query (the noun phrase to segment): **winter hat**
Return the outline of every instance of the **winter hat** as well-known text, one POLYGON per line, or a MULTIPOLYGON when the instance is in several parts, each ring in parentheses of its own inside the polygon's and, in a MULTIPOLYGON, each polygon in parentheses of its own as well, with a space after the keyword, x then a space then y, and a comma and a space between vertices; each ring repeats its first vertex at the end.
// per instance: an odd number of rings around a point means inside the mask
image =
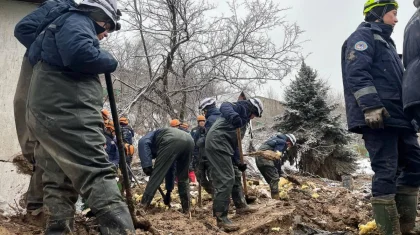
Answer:
POLYGON ((381 20, 385 14, 393 10, 396 10, 397 8, 396 6, 392 4, 388 4, 388 5, 376 7, 371 10, 367 15, 366 13, 365 21, 368 22, 373 22, 377 20, 381 20))

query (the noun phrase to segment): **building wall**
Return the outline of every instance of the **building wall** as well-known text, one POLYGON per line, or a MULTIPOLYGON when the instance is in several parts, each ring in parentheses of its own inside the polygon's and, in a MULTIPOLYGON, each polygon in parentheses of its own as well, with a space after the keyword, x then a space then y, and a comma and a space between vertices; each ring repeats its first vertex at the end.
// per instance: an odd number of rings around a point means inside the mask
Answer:
POLYGON ((274 117, 283 114, 285 110, 284 106, 280 101, 263 97, 261 97, 257 96, 262 102, 264 106, 264 110, 263 114, 261 118, 257 118, 253 120, 253 124, 255 127, 259 127, 261 125, 266 125, 270 126, 274 121, 274 117))
POLYGON ((7 204, 14 204, 14 199, 19 199, 20 195, 25 192, 28 185, 28 176, 17 173, 16 167, 11 163, 13 156, 21 151, 17 139, 15 127, 13 108, 13 98, 19 75, 22 57, 25 53, 25 49, 15 38, 13 34, 14 28, 17 22, 37 7, 32 3, 28 3, 19 1, 5 0, 0 0, 0 68, 0 119, 2 123, 2 129, 0 137, 0 209, 5 211, 10 210, 7 204))

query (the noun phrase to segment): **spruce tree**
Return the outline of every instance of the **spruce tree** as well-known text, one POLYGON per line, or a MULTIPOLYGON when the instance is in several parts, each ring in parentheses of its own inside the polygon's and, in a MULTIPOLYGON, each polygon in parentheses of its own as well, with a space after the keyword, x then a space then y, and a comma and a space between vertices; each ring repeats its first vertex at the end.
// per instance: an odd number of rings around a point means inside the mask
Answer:
POLYGON ((332 104, 327 101, 329 89, 328 85, 323 81, 317 78, 317 72, 303 62, 296 78, 285 91, 285 105, 286 109, 284 115, 278 118, 278 121, 274 127, 283 133, 291 133, 295 134, 298 140, 298 145, 289 157, 295 158, 299 170, 334 180, 341 180, 342 175, 352 174, 356 167, 356 153, 349 146, 350 136, 340 121, 340 115, 334 115, 333 112, 338 105, 332 104))

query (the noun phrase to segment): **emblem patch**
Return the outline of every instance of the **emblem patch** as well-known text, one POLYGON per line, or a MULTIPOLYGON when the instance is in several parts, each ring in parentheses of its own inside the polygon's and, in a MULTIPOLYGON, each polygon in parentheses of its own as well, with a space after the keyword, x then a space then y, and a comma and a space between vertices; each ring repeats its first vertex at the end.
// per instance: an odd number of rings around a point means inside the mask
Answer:
POLYGON ((355 50, 360 51, 365 51, 368 47, 367 43, 363 41, 360 41, 356 43, 354 47, 355 50))

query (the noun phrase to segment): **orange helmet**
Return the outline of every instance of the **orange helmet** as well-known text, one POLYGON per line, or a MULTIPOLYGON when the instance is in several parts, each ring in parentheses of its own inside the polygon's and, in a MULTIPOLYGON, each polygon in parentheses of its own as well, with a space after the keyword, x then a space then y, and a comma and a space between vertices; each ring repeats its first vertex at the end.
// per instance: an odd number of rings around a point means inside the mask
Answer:
POLYGON ((180 121, 178 119, 174 119, 170 121, 170 126, 173 127, 178 127, 180 125, 180 121))
POLYGON ((197 118, 198 123, 199 122, 202 121, 206 121, 206 120, 205 116, 201 115, 200 114, 197 118))
POLYGON ((115 129, 113 121, 109 120, 105 120, 104 122, 106 130, 107 129, 113 131, 115 131, 115 129))
POLYGON ((180 124, 180 127, 186 130, 190 127, 189 126, 188 123, 183 122, 183 123, 180 124))
POLYGON ((119 120, 120 124, 123 124, 128 125, 128 119, 125 117, 121 117, 119 120))
POLYGON ((101 111, 103 119, 109 119, 111 117, 111 113, 106 109, 102 109, 101 111))

